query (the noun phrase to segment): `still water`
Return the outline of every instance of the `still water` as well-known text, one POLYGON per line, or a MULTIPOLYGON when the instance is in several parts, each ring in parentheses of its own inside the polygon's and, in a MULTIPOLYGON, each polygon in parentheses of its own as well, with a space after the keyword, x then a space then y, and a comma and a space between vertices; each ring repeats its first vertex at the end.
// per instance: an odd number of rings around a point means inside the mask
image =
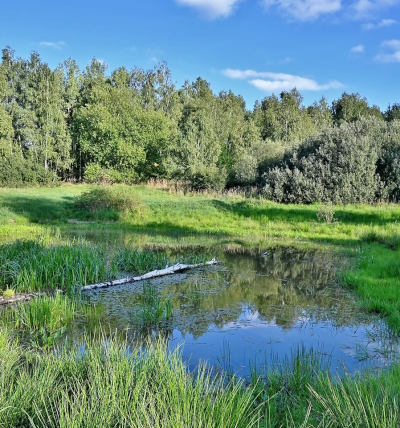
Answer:
MULTIPOLYGON (((287 248, 271 250, 266 256, 220 252, 217 257, 222 263, 216 266, 196 269, 182 274, 152 280, 151 285, 161 300, 170 300, 173 307, 173 318, 156 332, 167 338, 171 349, 179 345, 185 361, 193 367, 201 361, 246 376, 255 366, 259 372, 270 365, 285 359, 295 350, 301 348, 323 356, 332 373, 356 372, 367 367, 382 367, 395 359, 399 349, 398 342, 391 339, 383 323, 364 314, 353 296, 337 284, 336 273, 339 260, 330 254, 313 251, 301 251, 287 248)), ((138 340, 137 319, 143 287, 142 283, 118 286, 88 293, 88 300, 103 307, 103 320, 112 329, 125 330, 131 339, 138 340)))

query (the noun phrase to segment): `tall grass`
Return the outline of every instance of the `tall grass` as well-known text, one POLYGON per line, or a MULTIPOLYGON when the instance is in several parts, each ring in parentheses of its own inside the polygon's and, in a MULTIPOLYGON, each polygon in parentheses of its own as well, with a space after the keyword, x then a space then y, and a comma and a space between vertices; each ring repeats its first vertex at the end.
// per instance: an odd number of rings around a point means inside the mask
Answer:
POLYGON ((173 311, 171 299, 160 299, 157 289, 150 283, 143 283, 143 292, 141 296, 141 306, 137 321, 139 325, 139 328, 148 330, 150 329, 157 328, 161 323, 165 323, 173 317, 173 311))
POLYGON ((107 257, 102 249, 81 243, 70 242, 63 245, 55 245, 45 246, 42 242, 24 241, 18 241, 10 244, 0 245, 0 288, 11 287, 19 291, 53 290, 60 289, 70 294, 82 285, 97 282, 115 277, 117 272, 113 265, 107 265, 107 257))
POLYGON ((164 251, 159 251, 147 250, 143 251, 133 248, 125 248, 116 252, 113 260, 116 266, 120 271, 141 274, 158 269, 163 269, 167 266, 170 266, 179 261, 184 264, 189 264, 204 263, 209 256, 205 254, 188 254, 182 257, 172 257, 164 251))
POLYGON ((75 318, 78 308, 78 304, 67 297, 58 294, 54 297, 49 297, 45 296, 34 298, 28 303, 20 303, 6 311, 3 317, 5 322, 11 323, 15 328, 30 331, 37 331, 43 328, 53 332, 70 323, 75 318))
POLYGON ((98 220, 117 220, 124 216, 129 216, 143 213, 144 206, 138 195, 132 192, 128 186, 116 186, 96 186, 76 197, 74 201, 75 214, 82 218, 98 220))
MULTIPOLYGON (((66 241, 62 244, 45 244, 42 240, 36 241, 17 241, 0 245, 0 289, 12 288, 19 292, 26 291, 51 290, 61 289, 70 295, 80 290, 83 285, 114 279, 121 273, 140 274, 157 269, 162 269, 175 263, 179 257, 169 257, 166 252, 157 252, 150 250, 140 250, 132 248, 127 248, 114 251, 113 248, 108 248, 90 245, 80 241, 66 241)), ((206 255, 189 254, 181 259, 182 263, 198 263, 206 261, 206 255)))
POLYGON ((239 379, 214 373, 204 364, 191 373, 182 361, 180 351, 168 352, 165 343, 149 344, 146 350, 112 339, 101 338, 69 350, 65 349, 54 354, 46 351, 38 353, 17 344, 11 331, 4 328, 0 330, 0 427, 152 427, 294 427, 341 427, 394 428, 400 425, 398 402, 400 383, 400 366, 396 365, 380 373, 371 373, 356 377, 332 378, 315 361, 316 355, 310 357, 302 353, 295 353, 290 362, 272 368, 267 377, 247 386, 239 379))
POLYGON ((86 346, 84 353, 75 350, 62 353, 56 356, 46 353, 41 356, 27 356, 23 349, 11 340, 7 331, 1 330, 0 335, 0 426, 15 427, 130 427, 255 427, 257 416, 253 406, 251 389, 244 389, 239 381, 226 382, 224 378, 211 376, 204 366, 198 368, 194 374, 189 373, 178 352, 167 353, 164 344, 151 345, 146 352, 136 349, 128 354, 126 345, 112 341, 104 345, 94 343, 86 346))

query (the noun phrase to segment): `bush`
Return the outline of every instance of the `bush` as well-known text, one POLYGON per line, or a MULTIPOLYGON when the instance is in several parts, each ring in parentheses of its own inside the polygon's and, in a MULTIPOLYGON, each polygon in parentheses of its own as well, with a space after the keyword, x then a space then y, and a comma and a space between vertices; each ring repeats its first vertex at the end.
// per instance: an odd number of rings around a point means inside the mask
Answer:
POLYGON ((334 211, 333 206, 331 202, 328 202, 328 203, 320 205, 319 209, 317 213, 317 217, 319 222, 324 222, 328 224, 336 223, 339 220, 333 216, 335 215, 334 211))
POLYGON ((42 166, 33 161, 24 158, 18 155, 14 156, 11 155, 0 158, 0 187, 18 187, 40 185, 48 185, 53 184, 58 181, 55 173, 49 170, 45 170, 44 166, 42 166))
POLYGON ((143 209, 143 205, 138 196, 133 194, 132 190, 126 186, 99 186, 82 194, 75 199, 74 204, 75 208, 88 211, 93 214, 106 211, 114 211, 118 213, 135 214, 143 209))
POLYGON ((211 166, 208 168, 203 168, 199 171, 193 173, 189 175, 188 179, 190 184, 191 190, 198 191, 208 190, 221 191, 225 187, 227 176, 225 169, 219 169, 215 166, 211 166))
POLYGON ((86 168, 84 175, 85 182, 94 183, 101 183, 106 184, 119 183, 123 181, 122 176, 119 172, 113 169, 107 169, 103 168, 98 164, 89 164, 86 168))
POLYGON ((311 138, 300 146, 298 151, 293 152, 291 156, 286 156, 281 165, 271 169, 263 175, 262 191, 267 198, 280 202, 311 203, 315 202, 356 203, 364 202, 369 203, 381 198, 385 193, 384 183, 377 172, 377 166, 382 147, 386 124, 379 121, 369 119, 326 130, 321 135, 311 138))
POLYGON ((257 177, 257 169, 258 165, 256 157, 248 154, 244 154, 238 162, 235 168, 234 173, 235 183, 242 185, 250 185, 255 184, 257 177))

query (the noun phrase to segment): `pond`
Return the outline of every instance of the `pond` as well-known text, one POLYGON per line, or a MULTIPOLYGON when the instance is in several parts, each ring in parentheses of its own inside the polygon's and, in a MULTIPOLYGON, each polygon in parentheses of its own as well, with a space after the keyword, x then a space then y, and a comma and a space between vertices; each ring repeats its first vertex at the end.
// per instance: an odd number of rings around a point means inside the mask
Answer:
MULTIPOLYGON (((153 333, 167 338, 170 348, 180 346, 185 361, 192 367, 202 361, 237 374, 247 376, 255 368, 260 373, 273 363, 281 362, 297 350, 305 350, 323 358, 332 374, 354 373, 366 368, 386 366, 396 358, 399 350, 398 341, 391 338, 383 322, 365 315, 352 295, 337 284, 336 274, 340 260, 334 255, 313 250, 304 251, 287 248, 276 248, 263 256, 258 254, 220 252, 215 255, 222 261, 220 265, 192 270, 185 273, 151 280, 151 288, 159 300, 172 302, 173 317, 153 333)), ((88 300, 101 306, 103 310, 103 323, 113 329, 124 330, 132 340, 140 340, 137 323, 144 291, 150 284, 136 283, 113 287, 88 293, 88 300)))

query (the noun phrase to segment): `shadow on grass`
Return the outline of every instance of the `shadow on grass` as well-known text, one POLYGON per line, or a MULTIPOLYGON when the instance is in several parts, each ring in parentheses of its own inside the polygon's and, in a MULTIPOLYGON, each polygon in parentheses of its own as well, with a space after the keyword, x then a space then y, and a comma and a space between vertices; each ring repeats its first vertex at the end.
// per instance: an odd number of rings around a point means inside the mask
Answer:
POLYGON ((23 196, 14 196, 8 195, 2 198, 2 205, 8 208, 12 212, 18 215, 21 215, 27 218, 31 223, 49 223, 53 222, 66 221, 73 207, 73 198, 69 197, 65 197, 58 199, 23 196))
MULTIPOLYGON (((271 207, 255 206, 250 202, 244 201, 229 203, 219 200, 213 200, 212 203, 216 209, 225 211, 251 219, 258 220, 264 217, 271 221, 280 221, 292 223, 301 222, 310 222, 317 221, 317 209, 312 209, 311 206, 303 206, 299 205, 299 208, 293 208, 293 205, 282 205, 282 208, 278 207, 271 207)), ((335 215, 339 217, 339 222, 346 224, 368 224, 383 225, 394 222, 394 219, 385 219, 378 213, 360 213, 352 211, 343 211, 343 209, 334 207, 335 215)))

